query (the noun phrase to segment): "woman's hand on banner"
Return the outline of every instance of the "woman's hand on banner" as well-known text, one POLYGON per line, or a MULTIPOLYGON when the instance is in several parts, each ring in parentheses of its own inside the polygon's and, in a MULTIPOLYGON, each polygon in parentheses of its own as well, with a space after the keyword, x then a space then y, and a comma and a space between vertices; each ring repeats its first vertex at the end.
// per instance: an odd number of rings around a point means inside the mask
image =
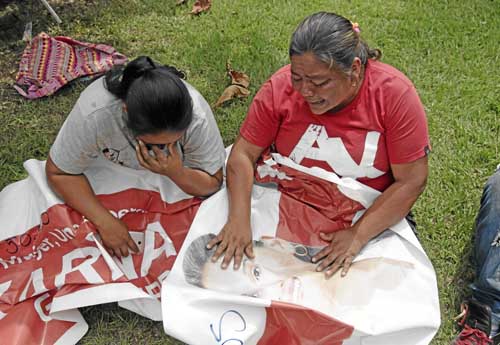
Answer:
POLYGON ((228 267, 232 259, 234 258, 233 262, 233 266, 235 270, 239 269, 244 255, 252 259, 254 258, 252 239, 252 234, 250 226, 251 225, 245 226, 228 221, 216 237, 211 240, 207 245, 207 249, 211 249, 217 245, 217 249, 212 257, 212 261, 216 262, 224 253, 224 257, 221 266, 224 269, 228 267))
POLYGON ((119 257, 125 257, 129 255, 129 250, 138 253, 139 249, 130 235, 126 224, 122 221, 112 216, 105 223, 98 226, 97 228, 103 244, 110 254, 119 257))
POLYGON ((320 232, 320 236, 322 240, 329 242, 330 243, 312 258, 313 263, 319 262, 316 271, 325 271, 326 278, 330 278, 332 276, 342 267, 341 274, 342 277, 346 275, 355 257, 361 250, 364 245, 357 238, 357 231, 354 227, 343 230, 329 233, 320 232))

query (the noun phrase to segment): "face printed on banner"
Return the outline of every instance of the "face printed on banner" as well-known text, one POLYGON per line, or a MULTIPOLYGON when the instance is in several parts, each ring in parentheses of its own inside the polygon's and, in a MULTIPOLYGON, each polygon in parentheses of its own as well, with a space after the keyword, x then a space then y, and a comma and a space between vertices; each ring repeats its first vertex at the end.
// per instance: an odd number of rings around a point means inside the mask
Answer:
POLYGON ((281 288, 288 290, 287 294, 294 293, 290 289, 296 285, 295 275, 309 271, 313 272, 316 266, 310 262, 310 256, 307 256, 308 248, 304 246, 294 244, 277 238, 264 238, 259 241, 254 241, 254 247, 255 259, 251 260, 245 257, 240 268, 235 270, 231 268, 225 270, 221 269, 221 257, 216 263, 210 260, 214 250, 208 250, 204 248, 210 235, 205 235, 195 240, 190 246, 184 260, 184 271, 188 282, 206 288, 229 293, 259 297, 266 295, 272 290, 277 294, 281 288), (200 249, 203 250, 203 259, 199 257, 200 249))
POLYGON ((207 251, 206 244, 216 235, 208 234, 195 239, 190 245, 184 257, 183 267, 186 280, 193 285, 226 293, 264 298, 300 304, 329 314, 339 307, 359 307, 368 304, 375 291, 395 289, 403 280, 409 269, 413 269, 413 265, 406 262, 379 257, 360 260, 353 263, 347 277, 341 278, 339 272, 329 279, 325 279, 324 273, 316 271, 316 265, 311 263, 311 259, 322 247, 310 247, 275 238, 264 238, 259 241, 254 241, 254 249, 255 259, 244 258, 240 269, 235 270, 231 267, 225 270, 221 269, 221 258, 215 263, 210 260, 216 248, 207 251), (366 280, 373 282, 371 286, 365 285, 366 280))
POLYGON ((209 262, 204 266, 203 273, 202 285, 213 289, 225 291, 258 297, 263 289, 270 288, 276 284, 280 285, 290 277, 301 272, 314 270, 314 265, 298 260, 295 256, 295 248, 288 242, 278 239, 264 239, 260 241, 255 241, 254 246, 255 259, 251 260, 245 257, 243 260, 241 268, 237 270, 232 269, 222 270, 221 265, 222 258, 217 262, 209 262), (229 281, 232 284, 225 284, 229 281))
POLYGON ((222 258, 216 263, 209 262, 204 266, 203 273, 203 277, 201 282, 202 286, 208 288, 224 292, 229 292, 235 294, 257 296, 259 291, 266 287, 275 284, 281 280, 281 277, 277 275, 255 260, 243 259, 241 268, 237 270, 230 269, 222 270, 220 266, 222 258))

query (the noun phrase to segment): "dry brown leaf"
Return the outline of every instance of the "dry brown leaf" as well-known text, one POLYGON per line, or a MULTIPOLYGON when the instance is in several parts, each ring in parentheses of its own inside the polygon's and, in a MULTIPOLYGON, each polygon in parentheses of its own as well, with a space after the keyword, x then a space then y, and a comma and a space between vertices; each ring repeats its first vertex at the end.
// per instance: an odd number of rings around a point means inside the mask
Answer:
POLYGON ((246 88, 248 88, 248 87, 250 83, 248 75, 242 72, 240 72, 233 70, 229 70, 228 73, 231 78, 232 79, 231 84, 240 85, 246 88))
POLYGON ((250 82, 249 77, 245 73, 233 70, 229 61, 226 61, 226 70, 228 74, 231 78, 231 85, 226 88, 213 107, 220 107, 223 103, 235 98, 242 98, 246 97, 251 93, 248 89, 250 82))
POLYGON ((191 14, 195 15, 199 15, 200 13, 205 12, 209 10, 211 6, 211 0, 197 0, 193 5, 193 7, 191 13, 191 14))
POLYGON ((238 98, 242 98, 247 97, 250 93, 250 91, 244 87, 243 87, 239 85, 229 85, 224 91, 220 97, 215 104, 214 107, 218 107, 222 105, 223 103, 228 101, 236 97, 238 98))
POLYGON ((231 67, 230 61, 226 61, 226 69, 228 74, 231 78, 231 84, 241 85, 242 86, 246 88, 248 88, 248 87, 250 83, 249 77, 245 73, 233 70, 231 67))

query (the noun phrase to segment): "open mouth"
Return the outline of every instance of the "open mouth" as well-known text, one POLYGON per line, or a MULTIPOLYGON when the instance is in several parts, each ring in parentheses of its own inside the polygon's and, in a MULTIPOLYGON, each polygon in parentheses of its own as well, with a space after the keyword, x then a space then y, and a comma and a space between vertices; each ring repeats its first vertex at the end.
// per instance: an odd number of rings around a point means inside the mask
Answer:
POLYGON ((308 101, 308 103, 312 106, 320 106, 324 104, 325 102, 325 100, 320 100, 316 101, 308 101))

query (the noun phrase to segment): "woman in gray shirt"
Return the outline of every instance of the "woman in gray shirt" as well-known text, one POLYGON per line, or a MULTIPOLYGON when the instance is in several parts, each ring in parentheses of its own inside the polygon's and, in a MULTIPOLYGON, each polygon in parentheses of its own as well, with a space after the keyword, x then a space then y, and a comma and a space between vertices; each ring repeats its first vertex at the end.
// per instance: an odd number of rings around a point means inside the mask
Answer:
POLYGON ((157 64, 148 57, 142 56, 123 66, 117 66, 84 90, 62 127, 50 151, 46 166, 47 179, 51 188, 61 196, 68 205, 81 213, 95 225, 106 248, 116 256, 128 256, 129 250, 138 251, 137 246, 130 236, 125 223, 111 215, 97 198, 83 172, 95 158, 103 157, 115 163, 136 169, 145 169, 168 177, 185 192, 194 196, 207 196, 217 191, 221 184, 225 153, 222 140, 210 107, 201 95, 190 85, 181 79, 185 75, 172 67, 157 64))

